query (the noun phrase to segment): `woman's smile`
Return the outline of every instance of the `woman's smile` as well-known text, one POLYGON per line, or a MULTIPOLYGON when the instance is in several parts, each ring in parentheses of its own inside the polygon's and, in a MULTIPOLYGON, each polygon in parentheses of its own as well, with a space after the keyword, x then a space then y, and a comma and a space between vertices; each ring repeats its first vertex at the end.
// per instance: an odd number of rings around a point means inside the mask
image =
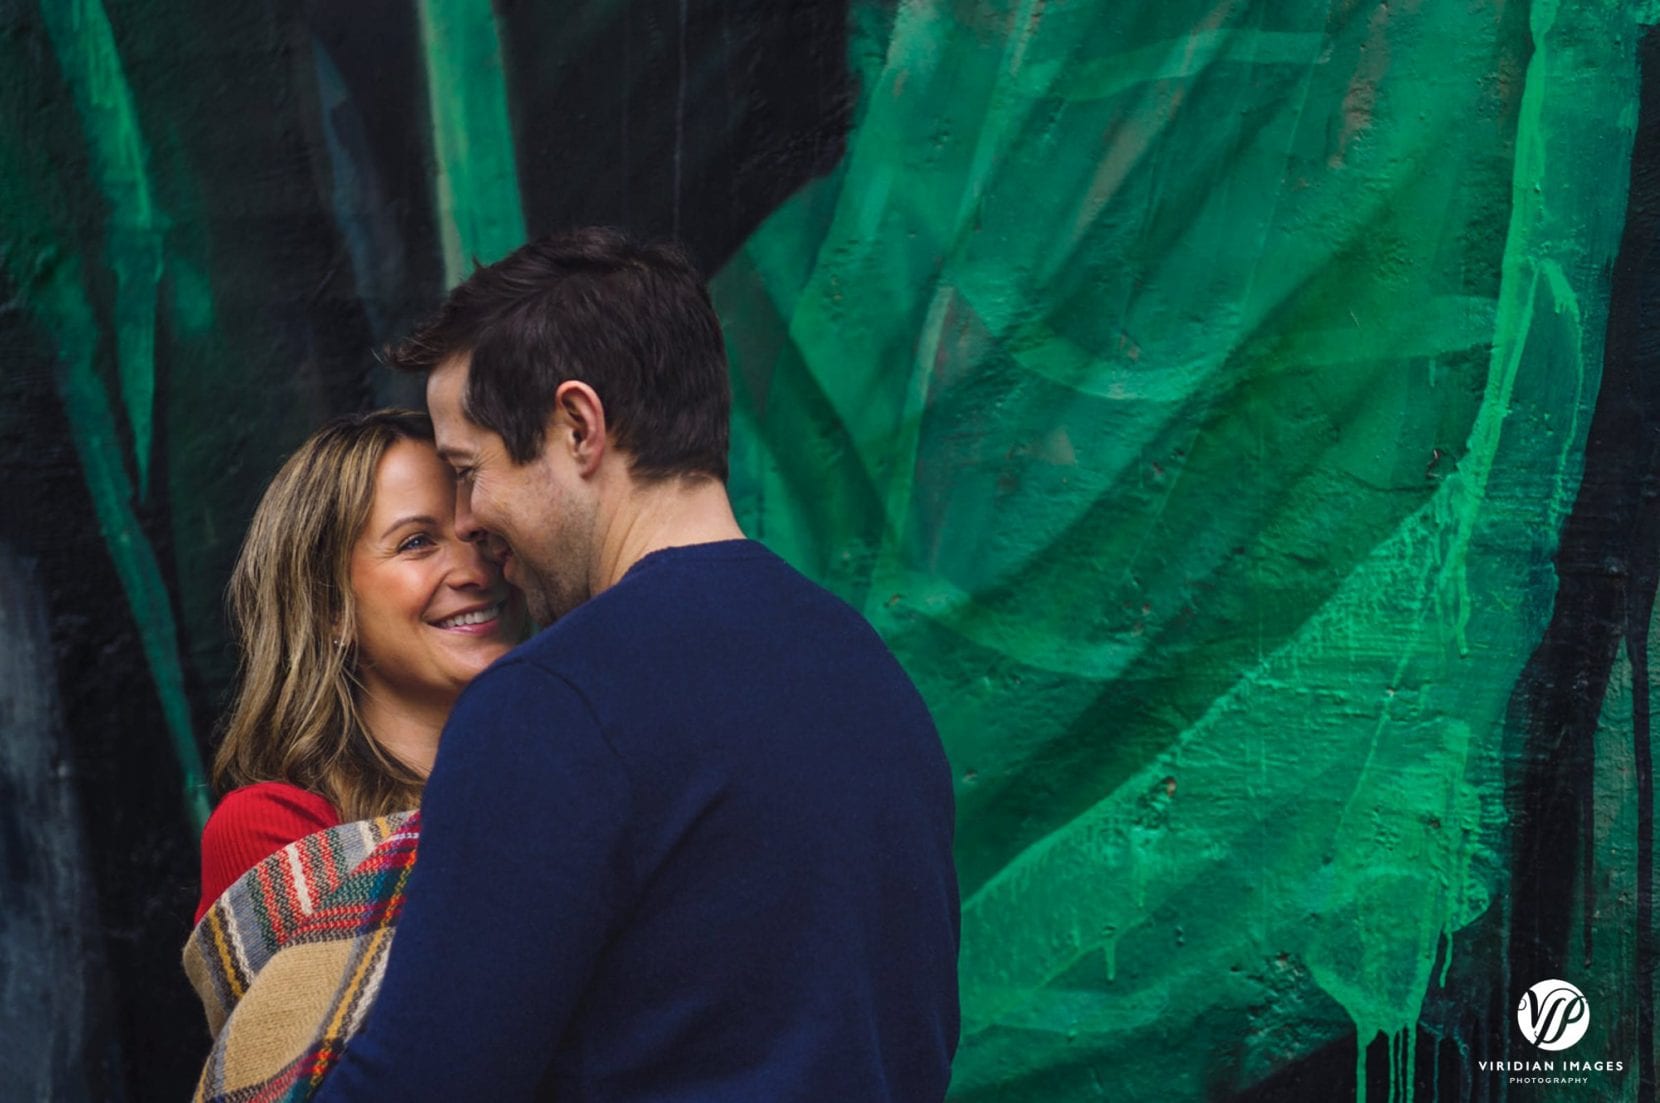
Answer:
POLYGON ((504 599, 490 604, 472 606, 433 622, 433 627, 473 636, 490 636, 502 628, 501 615, 506 603, 504 599))

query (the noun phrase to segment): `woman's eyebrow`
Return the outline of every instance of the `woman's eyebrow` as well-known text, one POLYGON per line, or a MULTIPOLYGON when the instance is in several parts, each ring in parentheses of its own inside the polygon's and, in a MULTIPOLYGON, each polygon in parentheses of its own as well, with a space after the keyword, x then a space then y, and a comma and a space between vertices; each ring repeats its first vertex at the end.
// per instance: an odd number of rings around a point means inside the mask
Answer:
POLYGON ((388 526, 381 535, 382 540, 400 528, 412 524, 420 524, 428 526, 436 526, 437 520, 429 515, 420 514, 401 517, 388 526))

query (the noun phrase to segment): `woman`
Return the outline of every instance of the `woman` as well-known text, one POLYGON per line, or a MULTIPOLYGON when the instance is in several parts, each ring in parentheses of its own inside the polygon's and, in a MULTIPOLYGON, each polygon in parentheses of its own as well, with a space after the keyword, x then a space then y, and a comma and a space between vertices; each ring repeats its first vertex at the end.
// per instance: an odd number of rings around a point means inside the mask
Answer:
MULTIPOLYGON (((308 439, 275 475, 256 511, 229 585, 230 614, 242 654, 239 686, 214 766, 214 782, 227 793, 203 832, 201 902, 184 961, 218 1039, 197 1097, 213 1098, 279 1077, 319 1075, 352 1023, 334 1024, 325 1039, 283 1004, 312 1007, 333 996, 349 963, 384 954, 403 878, 413 862, 417 804, 448 712, 469 681, 523 638, 528 627, 522 599, 480 547, 457 534, 454 479, 435 451, 430 420, 413 410, 383 410, 335 419, 308 439), (276 1069, 251 1068, 238 1050, 282 1055, 276 1069), (268 1035, 269 1023, 280 1019, 301 1033, 277 1046, 268 1035), (295 1044, 309 1051, 299 1067, 287 1059, 295 1044), (237 1010, 248 1025, 237 1037, 237 1010), (304 943, 305 954, 281 952, 304 943)), ((356 1022, 372 993, 357 992, 356 1022)))

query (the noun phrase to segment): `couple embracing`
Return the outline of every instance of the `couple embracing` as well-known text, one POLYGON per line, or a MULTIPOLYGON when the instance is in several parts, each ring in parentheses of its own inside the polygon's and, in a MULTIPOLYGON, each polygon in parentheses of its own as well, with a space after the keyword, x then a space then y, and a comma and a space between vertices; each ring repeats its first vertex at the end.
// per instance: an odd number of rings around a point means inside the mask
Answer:
POLYGON ((429 415, 387 410, 331 422, 287 461, 256 512, 230 591, 244 668, 215 773, 228 792, 203 837, 203 899, 184 960, 216 1034, 198 1099, 362 1101, 568 1100, 574 1103, 908 1103, 942 1099, 957 1038, 957 913, 950 772, 924 703, 884 645, 858 614, 741 533, 726 495, 729 389, 722 336, 704 284, 682 252, 605 230, 581 230, 533 243, 472 275, 394 356, 396 366, 425 374, 429 415))

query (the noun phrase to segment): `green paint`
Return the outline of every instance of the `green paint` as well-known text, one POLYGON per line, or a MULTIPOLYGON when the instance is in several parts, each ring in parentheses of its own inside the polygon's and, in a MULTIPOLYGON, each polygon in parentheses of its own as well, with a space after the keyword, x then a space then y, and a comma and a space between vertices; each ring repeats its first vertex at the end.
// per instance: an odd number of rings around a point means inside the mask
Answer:
MULTIPOLYGON (((178 764, 187 814, 199 832, 209 812, 206 776, 193 729, 171 599, 155 552, 136 512, 138 496, 123 448, 117 410, 98 368, 107 342, 104 317, 115 317, 118 327, 126 316, 119 305, 106 316, 95 307, 84 266, 56 243, 75 239, 63 219, 62 184, 54 177, 51 144, 30 140, 41 120, 18 117, 16 100, 0 99, 0 199, 0 264, 23 305, 57 348, 51 374, 71 433, 103 543, 110 556, 138 632, 142 653, 161 707, 173 755, 178 764)), ((49 21, 61 21, 59 32, 85 26, 91 42, 108 44, 108 26, 84 8, 49 10, 49 21), (70 21, 65 11, 74 11, 83 23, 70 21)), ((1 57, 13 72, 29 72, 22 39, 13 35, 1 57)), ((101 174, 120 159, 94 147, 88 153, 94 176, 107 186, 113 178, 101 174)), ((119 141, 109 133, 99 134, 80 109, 90 146, 119 141)), ((85 53, 118 74, 120 65, 100 48, 85 53)), ((118 256, 123 230, 111 229, 110 257, 118 256)), ((115 294, 119 299, 133 292, 117 273, 115 294)), ((116 335, 116 357, 120 362, 132 347, 116 335)), ((58 37, 59 47, 72 54, 72 44, 58 37)), ((143 184, 126 194, 147 194, 143 184)), ((108 80, 89 86, 109 90, 108 80)))
POLYGON ((857 6, 851 54, 863 91, 845 162, 769 218, 716 281, 737 380, 733 491, 744 526, 865 610, 924 689, 958 772, 964 1038, 952 1090, 956 1100, 1201 1099, 1246 1086, 1353 1029, 1361 1042, 1385 1035, 1391 1100, 1412 1100, 1416 1027, 1428 992, 1458 971, 1458 936, 1502 891, 1506 714, 1517 676, 1551 615, 1554 538, 1573 499, 1600 366, 1608 268, 1618 242, 1635 85, 1633 13, 1609 2, 1560 11, 1439 5, 1029 4, 857 6))
MULTIPOLYGON (((60 349, 55 380, 103 537, 132 612, 181 775, 187 810, 198 834, 210 812, 208 784, 192 726, 169 594, 152 548, 134 512, 134 490, 122 460, 113 407, 95 369, 99 327, 86 297, 80 268, 73 260, 46 258, 35 271, 10 270, 11 279, 23 288, 42 324, 52 333, 60 349)), ((7 259, 16 262, 23 259, 9 252, 7 259)))
MULTIPOLYGON (((1503 525, 1496 540, 1524 540, 1531 525, 1544 532, 1557 532, 1577 476, 1567 445, 1553 449, 1557 463, 1537 517, 1490 498, 1507 420, 1518 412, 1518 386, 1530 383, 1522 374, 1557 374, 1573 382, 1573 393, 1552 397, 1548 382, 1543 393, 1559 401, 1535 403, 1539 416, 1560 409, 1572 418, 1564 437, 1580 442, 1579 414, 1585 401, 1582 320, 1572 287, 1558 263, 1534 240, 1546 170, 1544 112, 1554 4, 1533 7, 1533 50, 1518 123, 1511 215, 1486 393, 1461 466, 1444 482, 1447 549, 1433 585, 1437 621, 1448 625, 1440 646, 1468 659, 1476 601, 1491 602, 1496 596, 1487 584, 1472 594, 1471 543, 1479 527, 1503 525)), ((1344 1007, 1356 1024, 1361 1050, 1356 1095, 1365 1099, 1365 1045, 1379 1033, 1389 1036, 1392 1056, 1404 1037, 1410 1045, 1438 946, 1444 938, 1450 966, 1453 932, 1468 918, 1461 900, 1450 911, 1442 899, 1449 880, 1436 874, 1435 856, 1416 854, 1395 881, 1381 879, 1365 837, 1376 832, 1378 811, 1394 800, 1356 803, 1363 790, 1357 788, 1345 809, 1336 850, 1349 863, 1343 880, 1357 886, 1353 919, 1337 928, 1338 938, 1315 941, 1308 954, 1315 980, 1344 1007), (1416 967, 1406 974, 1398 966, 1409 959, 1416 967)), ((1447 720, 1458 745, 1441 776, 1455 781, 1466 775, 1472 734, 1461 720, 1447 720)), ((1537 639, 1538 627, 1494 621, 1496 627, 1537 639)), ((1373 772, 1383 725, 1372 739, 1363 773, 1373 772)), ((1478 806, 1455 821, 1479 830, 1482 811, 1478 806)), ((1404 684, 1410 668, 1405 655, 1389 684, 1404 684)), ((1510 463, 1518 465, 1538 448, 1529 439, 1510 463)), ((1501 640, 1484 640, 1483 653, 1492 654, 1501 640)), ((1487 717, 1495 727, 1502 716, 1494 710, 1487 717)), ((1478 572, 1501 565, 1476 562, 1478 572)))
POLYGON ((196 337, 206 337, 214 331, 214 302, 211 288, 205 274, 196 266, 175 256, 169 259, 167 268, 171 286, 169 307, 173 324, 181 333, 196 337))
POLYGON ((122 403, 131 428, 140 498, 147 496, 153 443, 157 290, 162 271, 164 221, 153 202, 146 164, 146 153, 136 111, 108 19, 100 0, 41 0, 41 10, 63 75, 70 88, 86 135, 93 173, 108 208, 107 262, 117 284, 113 314, 122 403))
POLYGON ((492 263, 526 240, 517 179, 502 54, 494 13, 488 0, 422 0, 419 6, 434 142, 437 199, 447 284, 453 286, 469 275, 473 262, 492 263))

